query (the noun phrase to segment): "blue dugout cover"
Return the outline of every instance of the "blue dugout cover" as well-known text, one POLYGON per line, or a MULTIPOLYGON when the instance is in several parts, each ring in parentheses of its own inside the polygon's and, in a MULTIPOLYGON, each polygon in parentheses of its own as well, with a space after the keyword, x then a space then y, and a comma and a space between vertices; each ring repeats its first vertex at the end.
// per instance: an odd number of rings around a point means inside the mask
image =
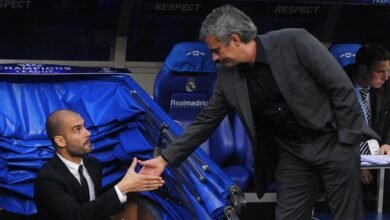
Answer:
MULTIPOLYGON (((37 172, 54 153, 54 149, 46 135, 45 126, 46 117, 57 109, 70 109, 80 113, 92 135, 93 150, 91 154, 101 161, 103 166, 103 187, 110 187, 123 176, 133 157, 145 160, 151 158, 162 148, 166 147, 182 131, 131 77, 126 69, 100 68, 86 68, 56 65, 26 64, 1 64, 0 70, 0 206, 7 211, 25 215, 37 213, 33 198, 33 182, 37 172)), ((161 189, 141 194, 153 201, 154 208, 163 219, 215 219, 232 218, 242 207, 236 202, 242 195, 240 190, 202 150, 198 149, 178 168, 168 167, 162 175, 166 182, 161 189)))

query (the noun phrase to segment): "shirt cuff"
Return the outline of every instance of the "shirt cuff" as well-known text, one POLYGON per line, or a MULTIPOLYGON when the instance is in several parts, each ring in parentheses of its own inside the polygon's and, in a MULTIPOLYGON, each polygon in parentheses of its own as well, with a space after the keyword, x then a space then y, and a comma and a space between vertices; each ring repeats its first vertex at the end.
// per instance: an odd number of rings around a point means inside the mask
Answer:
POLYGON ((117 185, 116 184, 114 188, 116 192, 121 203, 122 204, 126 202, 127 201, 127 197, 125 193, 124 195, 119 189, 117 185))

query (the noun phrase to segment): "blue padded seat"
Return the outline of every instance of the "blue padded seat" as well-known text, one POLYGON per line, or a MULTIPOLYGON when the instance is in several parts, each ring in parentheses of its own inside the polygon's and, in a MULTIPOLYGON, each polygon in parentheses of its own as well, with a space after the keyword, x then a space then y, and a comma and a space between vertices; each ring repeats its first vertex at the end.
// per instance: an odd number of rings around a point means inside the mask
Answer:
MULTIPOLYGON (((180 123, 184 128, 193 121, 199 112, 206 106, 213 91, 214 85, 216 78, 216 67, 212 59, 210 52, 205 43, 199 42, 183 42, 175 45, 165 60, 161 69, 157 75, 154 85, 153 93, 154 101, 160 105, 169 115, 172 118, 180 123)), ((232 180, 241 188, 245 188, 248 182, 249 175, 244 167, 240 166, 224 166, 227 160, 231 158, 235 151, 232 129, 229 118, 227 116, 217 128, 207 141, 200 146, 212 159, 218 163, 232 180)))
POLYGON ((248 169, 251 172, 253 172, 253 166, 252 145, 249 138, 249 137, 238 115, 236 113, 234 116, 233 127, 233 129, 236 153, 235 155, 235 159, 236 163, 241 165, 248 169))
POLYGON ((172 50, 164 62, 162 67, 155 80, 153 94, 154 100, 173 118, 185 124, 193 120, 197 113, 208 104, 208 100, 213 90, 212 86, 216 79, 216 68, 214 63, 212 62, 211 55, 205 44, 198 42, 184 42, 176 45, 172 50))
POLYGON ((355 60, 356 54, 359 49, 362 45, 361 44, 353 43, 347 43, 345 44, 336 44, 332 45, 329 49, 330 52, 336 59, 340 64, 343 67, 355 63, 355 60))
POLYGON ((241 176, 242 180, 240 181, 249 181, 245 183, 244 184, 248 185, 253 176, 254 169, 252 151, 252 145, 248 135, 245 128, 241 121, 241 120, 237 114, 233 114, 233 131, 235 147, 234 159, 234 163, 240 166, 245 168, 246 172, 241 176))

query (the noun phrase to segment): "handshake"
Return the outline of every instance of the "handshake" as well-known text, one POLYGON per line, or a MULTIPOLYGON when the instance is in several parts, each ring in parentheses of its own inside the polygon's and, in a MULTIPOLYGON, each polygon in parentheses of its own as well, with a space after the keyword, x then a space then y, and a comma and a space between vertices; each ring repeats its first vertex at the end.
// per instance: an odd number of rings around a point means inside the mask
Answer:
POLYGON ((164 184, 164 180, 160 176, 164 170, 165 166, 167 166, 167 162, 160 156, 159 157, 145 161, 141 161, 134 158, 131 165, 124 176, 117 185, 120 191, 124 194, 131 192, 138 192, 156 190, 164 184), (139 173, 135 173, 135 169, 138 162, 142 167, 139 173))

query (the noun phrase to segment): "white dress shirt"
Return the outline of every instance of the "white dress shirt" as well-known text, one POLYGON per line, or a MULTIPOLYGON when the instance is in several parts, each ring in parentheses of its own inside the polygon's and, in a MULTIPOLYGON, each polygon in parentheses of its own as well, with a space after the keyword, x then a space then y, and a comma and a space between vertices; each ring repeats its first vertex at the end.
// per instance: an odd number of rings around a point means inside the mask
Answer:
MULTIPOLYGON (((90 201, 92 201, 96 199, 94 184, 89 174, 87 169, 83 163, 83 160, 81 160, 80 164, 75 163, 66 159, 57 153, 58 157, 62 160, 71 173, 78 181, 81 184, 80 176, 78 170, 80 165, 84 165, 82 166, 86 169, 83 169, 83 174, 88 184, 90 199, 89 197, 90 201)), ((117 185, 114 186, 115 190, 121 203, 122 203, 126 202, 127 198, 126 194, 123 194, 119 189, 117 185)))

